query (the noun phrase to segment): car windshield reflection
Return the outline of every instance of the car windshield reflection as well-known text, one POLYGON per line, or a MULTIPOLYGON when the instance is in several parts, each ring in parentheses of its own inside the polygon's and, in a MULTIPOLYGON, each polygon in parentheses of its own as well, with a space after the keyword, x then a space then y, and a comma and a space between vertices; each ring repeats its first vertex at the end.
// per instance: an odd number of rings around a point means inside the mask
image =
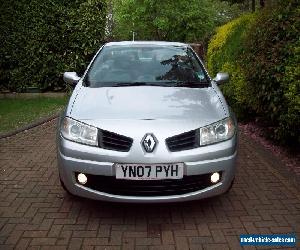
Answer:
POLYGON ((167 46, 127 46, 107 46, 98 55, 85 78, 86 85, 90 87, 123 86, 141 86, 145 85, 156 86, 205 86, 209 81, 202 66, 191 49, 185 47, 167 46), (181 82, 185 84, 180 85, 181 82))

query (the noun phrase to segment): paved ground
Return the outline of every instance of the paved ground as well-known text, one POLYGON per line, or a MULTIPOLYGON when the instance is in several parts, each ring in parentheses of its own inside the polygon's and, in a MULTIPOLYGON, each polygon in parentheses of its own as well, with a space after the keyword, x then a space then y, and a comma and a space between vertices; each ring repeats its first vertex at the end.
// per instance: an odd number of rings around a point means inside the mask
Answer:
POLYGON ((0 249, 20 248, 43 249, 80 249, 234 249, 239 249, 238 235, 242 234, 255 233, 259 234, 286 233, 296 232, 299 240, 300 234, 300 193, 299 188, 277 169, 264 153, 242 135, 240 141, 240 150, 236 182, 230 194, 200 201, 178 204, 156 205, 140 205, 114 204, 69 197, 62 189, 59 184, 55 153, 55 120, 48 123, 12 137, 0 140, 0 164, 1 168, 0 183, 0 249))

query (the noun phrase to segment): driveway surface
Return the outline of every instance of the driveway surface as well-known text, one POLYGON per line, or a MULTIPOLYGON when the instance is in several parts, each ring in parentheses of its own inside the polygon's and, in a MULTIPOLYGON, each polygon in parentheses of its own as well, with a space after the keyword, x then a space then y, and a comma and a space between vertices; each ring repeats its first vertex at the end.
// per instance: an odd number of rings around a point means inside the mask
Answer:
POLYGON ((244 136, 240 136, 239 154, 236 181, 231 192, 225 195, 199 201, 176 204, 161 204, 147 205, 107 203, 71 197, 60 187, 56 165, 55 134, 56 119, 28 131, 0 140, 0 189, 0 249, 89 249, 228 249, 240 249, 239 234, 255 234, 296 233, 298 238, 298 248, 300 233, 300 190, 290 176, 276 160, 270 158, 264 150, 259 150, 258 146, 244 136))

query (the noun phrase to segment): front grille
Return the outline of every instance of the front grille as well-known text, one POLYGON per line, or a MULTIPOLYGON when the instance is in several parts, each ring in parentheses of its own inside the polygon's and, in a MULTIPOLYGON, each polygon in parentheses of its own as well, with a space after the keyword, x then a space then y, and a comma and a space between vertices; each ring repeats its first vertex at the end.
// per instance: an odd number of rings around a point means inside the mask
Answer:
POLYGON ((98 132, 98 139, 99 145, 101 148, 110 150, 127 152, 130 150, 133 140, 133 139, 128 137, 111 132, 104 130, 99 129, 98 132))
POLYGON ((195 148, 200 146, 199 130, 191 130, 193 131, 186 132, 166 139, 166 143, 168 147, 171 152, 181 151, 195 148))
MULTIPOLYGON (((128 180, 118 179, 114 176, 103 176, 86 174, 87 178, 87 182, 84 186, 94 190, 110 194, 118 195, 131 196, 161 196, 178 195, 185 194, 201 190, 210 186, 215 185, 210 182, 210 174, 197 175, 189 176, 185 176, 181 179, 173 180, 175 179, 157 180, 128 180)), ((77 181, 77 175, 76 178, 77 181)))

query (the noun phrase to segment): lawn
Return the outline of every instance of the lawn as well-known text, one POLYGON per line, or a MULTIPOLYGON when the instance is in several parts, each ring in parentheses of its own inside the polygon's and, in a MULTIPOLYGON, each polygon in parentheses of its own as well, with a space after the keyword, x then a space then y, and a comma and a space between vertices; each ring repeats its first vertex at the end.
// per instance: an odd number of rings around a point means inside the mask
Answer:
POLYGON ((0 133, 7 132, 23 126, 30 123, 42 118, 52 115, 62 110, 68 101, 68 97, 40 97, 36 98, 0 98, 0 133))

